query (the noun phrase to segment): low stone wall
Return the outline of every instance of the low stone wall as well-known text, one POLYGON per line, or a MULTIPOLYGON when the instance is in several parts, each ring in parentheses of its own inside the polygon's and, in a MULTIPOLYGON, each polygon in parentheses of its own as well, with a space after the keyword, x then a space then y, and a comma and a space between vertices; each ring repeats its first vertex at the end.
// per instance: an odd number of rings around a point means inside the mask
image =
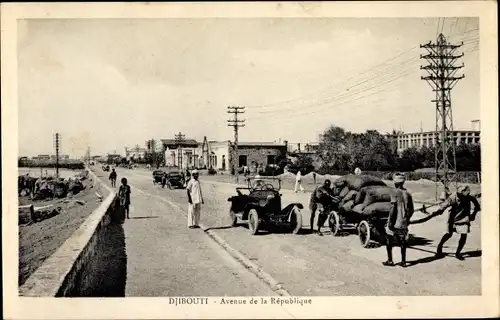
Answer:
MULTIPOLYGON (((126 259, 124 237, 122 225, 123 220, 118 209, 116 192, 106 187, 110 191, 109 195, 102 203, 87 219, 73 235, 29 277, 19 291, 20 296, 37 297, 89 297, 124 296, 126 259)), ((93 179, 99 179, 90 171, 93 179)))

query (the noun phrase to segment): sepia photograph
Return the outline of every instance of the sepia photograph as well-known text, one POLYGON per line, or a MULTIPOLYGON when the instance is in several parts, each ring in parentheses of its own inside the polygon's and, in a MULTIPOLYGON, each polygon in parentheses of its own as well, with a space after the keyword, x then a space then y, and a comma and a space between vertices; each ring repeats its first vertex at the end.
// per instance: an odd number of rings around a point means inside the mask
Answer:
MULTIPOLYGON (((145 308, 136 298, 163 298, 149 313, 162 307, 185 308, 177 317, 249 317, 253 309, 278 308, 266 317, 347 317, 348 313, 304 311, 330 307, 325 299, 345 297, 397 297, 391 308, 404 309, 406 299, 439 297, 498 298, 498 288, 486 289, 485 273, 498 273, 498 196, 498 138, 495 101, 496 84, 483 81, 485 40, 496 50, 496 31, 485 37, 485 21, 466 10, 435 15, 352 16, 319 15, 321 3, 295 3, 305 14, 234 15, 222 14, 173 15, 184 4, 146 4, 145 10, 167 12, 166 16, 137 16, 123 15, 80 16, 62 15, 26 16, 12 19, 12 70, 16 76, 8 111, 2 110, 2 126, 11 125, 16 134, 10 137, 2 130, 2 162, 4 197, 8 197, 8 209, 12 253, 8 259, 18 276, 9 280, 17 289, 18 305, 26 298, 100 298, 74 301, 96 301, 100 306, 93 310, 96 317, 120 317, 104 306, 106 298, 123 298, 145 308), (5 162, 18 171, 5 176, 5 162), (226 314, 209 310, 227 306, 226 314), (5 139, 11 139, 7 160, 5 139), (189 308, 205 310, 189 314, 189 308)), ((498 303, 482 301, 483 306, 463 308, 473 315, 498 315, 498 303)), ((294 3, 276 3, 268 8, 285 8, 294 3)), ((218 4, 218 8, 235 9, 235 3, 218 4)), ((446 316, 435 306, 430 316, 446 316)), ((425 303, 412 308, 426 309, 425 303)))

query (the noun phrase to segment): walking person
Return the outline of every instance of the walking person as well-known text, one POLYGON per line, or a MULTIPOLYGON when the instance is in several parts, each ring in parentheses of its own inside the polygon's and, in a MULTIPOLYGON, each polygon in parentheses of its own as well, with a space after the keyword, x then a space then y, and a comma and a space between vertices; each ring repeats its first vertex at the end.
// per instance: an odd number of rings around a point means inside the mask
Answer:
POLYGON ((412 197, 408 191, 404 188, 405 176, 401 174, 394 174, 393 179, 396 189, 391 195, 391 207, 385 229, 386 231, 386 239, 387 261, 383 262, 383 265, 388 266, 394 266, 392 251, 395 241, 400 245, 401 251, 401 267, 407 267, 406 254, 408 243, 409 229, 410 219, 414 212, 414 209, 412 197))
POLYGON ((319 205, 321 206, 318 217, 317 228, 318 226, 318 235, 322 236, 321 228, 327 219, 330 212, 333 208, 334 204, 339 202, 341 198, 333 196, 333 191, 331 188, 331 181, 327 178, 322 185, 317 187, 316 188, 311 195, 309 207, 311 214, 310 221, 310 225, 311 233, 315 232, 314 231, 314 222, 316 211, 319 205))
POLYGON ((125 177, 121 179, 121 181, 122 185, 120 187, 118 193, 120 208, 124 216, 128 219, 130 219, 129 215, 130 197, 131 191, 130 187, 127 183, 127 179, 125 177))
POLYGON ((479 203, 476 198, 470 195, 470 190, 469 186, 461 186, 457 188, 457 192, 448 197, 440 206, 440 208, 432 215, 441 215, 449 208, 449 215, 446 226, 447 230, 446 234, 442 238, 437 247, 436 257, 440 258, 444 257, 443 250, 444 245, 452 236, 454 232, 460 235, 458 246, 455 255, 457 259, 464 260, 461 252, 466 243, 468 233, 470 233, 470 222, 474 221, 478 212, 481 210, 479 203), (474 207, 474 208, 471 214, 471 203, 474 207))
POLYGON ((302 192, 304 192, 304 189, 301 182, 302 181, 302 177, 300 169, 297 173, 296 177, 295 190, 294 188, 295 193, 297 193, 299 189, 302 192))
POLYGON ((188 227, 191 229, 195 228, 199 228, 199 223, 201 211, 201 206, 204 202, 200 183, 198 179, 199 175, 196 169, 191 172, 191 178, 188 183, 186 188, 187 192, 189 205, 188 212, 188 227))
POLYGON ((114 168, 113 167, 112 171, 109 176, 109 180, 111 181, 111 185, 114 189, 116 186, 116 184, 117 174, 114 168))

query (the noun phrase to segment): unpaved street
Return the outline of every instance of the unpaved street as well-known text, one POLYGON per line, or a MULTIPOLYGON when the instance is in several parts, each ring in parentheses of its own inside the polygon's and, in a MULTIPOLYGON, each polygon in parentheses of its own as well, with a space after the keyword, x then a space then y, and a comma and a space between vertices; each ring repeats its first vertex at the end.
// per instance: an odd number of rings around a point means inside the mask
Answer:
MULTIPOLYGON (((229 204, 226 199, 234 194, 234 185, 205 180, 201 177, 205 202, 202 211, 202 223, 216 232, 233 247, 261 267, 278 281, 293 295, 477 295, 481 293, 480 218, 475 221, 464 252, 467 258, 460 262, 450 255, 437 261, 433 257, 437 243, 445 229, 445 217, 438 217, 426 223, 412 226, 412 247, 407 254, 411 266, 405 269, 400 267, 387 268, 380 264, 386 257, 384 247, 368 249, 362 248, 356 235, 333 237, 327 231, 323 237, 305 232, 301 235, 281 234, 266 234, 251 236, 245 227, 230 228, 228 216, 229 204)), ((227 288, 236 280, 235 287, 245 291, 231 294, 259 294, 257 285, 245 287, 244 282, 253 277, 238 278, 230 273, 230 263, 216 247, 210 247, 202 230, 189 230, 186 226, 186 219, 179 211, 187 211, 187 199, 185 190, 169 190, 153 185, 150 171, 140 169, 134 170, 118 169, 118 177, 126 176, 132 186, 133 217, 157 216, 157 218, 126 220, 125 229, 129 264, 127 287, 132 286, 128 293, 134 295, 173 295, 188 294, 195 295, 220 294, 221 288, 227 288), (226 266, 221 270, 213 263, 214 259, 226 266), (155 292, 141 292, 147 288, 151 291, 155 287, 155 292), (215 271, 221 275, 212 278, 215 271), (194 281, 198 286, 191 286, 194 281), (192 279, 200 279, 201 283, 192 279)), ((296 194, 288 190, 282 190, 284 204, 297 201, 305 205, 303 212, 304 227, 308 230, 309 214, 306 208, 310 193, 296 194)), ((455 235, 445 246, 445 252, 454 253, 458 240, 455 235)), ((399 249, 394 248, 395 262, 400 260, 399 249)))

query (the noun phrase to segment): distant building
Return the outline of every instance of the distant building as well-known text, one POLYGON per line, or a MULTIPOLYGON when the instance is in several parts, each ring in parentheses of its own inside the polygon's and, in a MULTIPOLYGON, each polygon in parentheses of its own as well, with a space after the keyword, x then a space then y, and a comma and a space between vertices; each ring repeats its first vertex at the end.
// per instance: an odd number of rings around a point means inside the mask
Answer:
MULTIPOLYGON (((429 147, 433 147, 436 145, 436 141, 439 141, 440 137, 440 132, 432 131, 427 132, 403 133, 395 135, 390 135, 396 145, 398 152, 402 152, 406 149, 414 147, 419 148, 424 146, 429 147)), ((456 145, 465 144, 476 144, 480 143, 480 131, 474 130, 470 130, 466 131, 460 130, 462 131, 454 131, 451 133, 453 140, 456 145)))
POLYGON ((125 151, 125 156, 127 160, 136 159, 141 159, 145 158, 145 157, 147 150, 148 149, 140 147, 128 148, 126 146, 125 151))
POLYGON ((319 147, 319 143, 317 142, 309 142, 305 143, 297 142, 287 142, 287 152, 295 154, 316 154, 317 151, 319 147))
MULTIPOLYGON (((59 159, 62 160, 69 160, 69 155, 59 155, 59 159)), ((55 162, 56 158, 56 155, 50 155, 50 160, 54 160, 55 162)))
POLYGON ((39 155, 32 158, 32 159, 37 160, 50 160, 51 158, 51 156, 47 154, 48 155, 42 154, 44 155, 39 155))
POLYGON ((194 139, 185 139, 182 143, 178 144, 176 140, 172 139, 160 139, 161 143, 163 147, 166 166, 172 166, 186 168, 191 168, 198 167, 199 161, 200 153, 197 153, 200 144, 194 139))
POLYGON ((107 157, 107 162, 112 163, 121 162, 122 156, 118 154, 108 154, 107 157))
MULTIPOLYGON (((185 139, 179 147, 174 139, 162 139, 162 144, 164 147, 166 166, 177 166, 181 163, 183 168, 213 168, 222 171, 229 171, 232 167, 232 160, 234 156, 234 144, 228 140, 224 141, 210 141, 205 138, 201 143, 193 139, 185 139)), ((287 149, 286 143, 268 142, 239 142, 238 147, 238 160, 236 165, 240 168, 244 166, 252 167, 250 166, 261 165, 262 167, 272 164, 277 164, 277 161, 280 156, 286 156, 287 149)))
MULTIPOLYGON (((274 142, 238 142, 238 158, 235 165, 239 168, 246 166, 252 168, 256 166, 264 167, 268 165, 277 164, 280 157, 286 157, 287 149, 286 143, 274 142)), ((197 151, 202 154, 201 161, 199 164, 200 167, 212 168, 224 171, 232 169, 233 165, 232 161, 235 155, 235 151, 234 144, 229 141, 207 141, 206 138, 197 151)))

